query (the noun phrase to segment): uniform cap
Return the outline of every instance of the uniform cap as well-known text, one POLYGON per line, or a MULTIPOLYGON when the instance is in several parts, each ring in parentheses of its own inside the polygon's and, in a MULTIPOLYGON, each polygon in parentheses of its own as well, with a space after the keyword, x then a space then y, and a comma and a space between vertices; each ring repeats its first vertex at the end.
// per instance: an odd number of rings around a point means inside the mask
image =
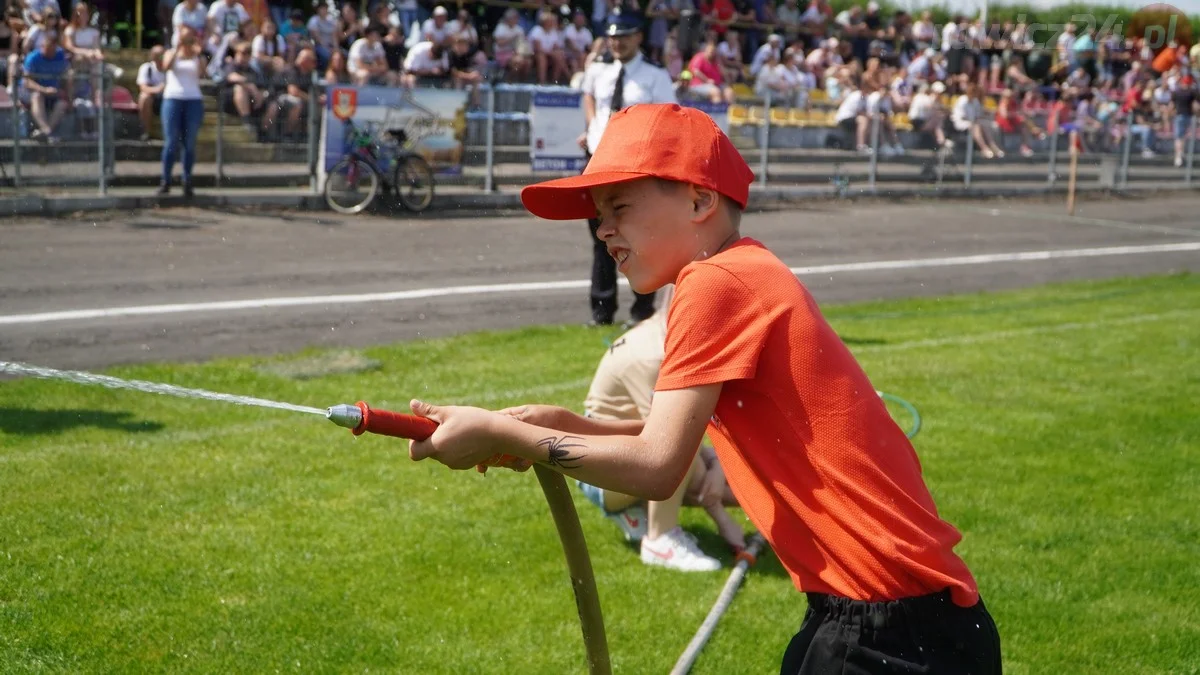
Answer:
POLYGON ((557 179, 525 187, 520 194, 523 204, 533 215, 550 220, 574 220, 595 217, 597 210, 590 192, 592 188, 652 177, 702 186, 720 192, 745 209, 754 175, 741 154, 708 114, 698 109, 672 104, 638 104, 613 114, 609 120, 595 153, 581 175, 557 179))
POLYGON ((605 34, 611 37, 625 36, 637 33, 642 30, 643 19, 641 15, 635 12, 621 11, 618 7, 608 18, 605 34))

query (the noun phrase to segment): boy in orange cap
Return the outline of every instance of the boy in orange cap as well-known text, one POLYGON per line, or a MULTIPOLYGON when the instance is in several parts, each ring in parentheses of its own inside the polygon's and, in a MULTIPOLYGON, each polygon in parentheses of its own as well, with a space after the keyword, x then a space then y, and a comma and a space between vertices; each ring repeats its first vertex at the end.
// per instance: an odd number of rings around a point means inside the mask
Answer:
POLYGON ((527 406, 498 413, 475 408, 436 406, 413 400, 412 411, 440 423, 430 439, 409 446, 413 460, 432 457, 454 469, 469 469, 501 453, 544 464, 586 483, 656 501, 670 497, 684 476, 707 429, 734 495, 809 600, 804 621, 784 653, 780 673, 941 673, 986 675, 1001 672, 999 635, 968 568, 952 550, 962 535, 939 517, 911 443, 890 416, 861 367, 822 316, 814 300, 787 266, 757 241, 740 235, 738 227, 754 176, 739 153, 706 113, 667 103, 635 106, 614 115, 585 173, 524 188, 521 200, 534 215, 572 221, 599 213, 602 222, 598 232, 634 290, 647 293, 674 282, 664 357, 649 414, 644 421, 596 421, 553 406, 527 406))

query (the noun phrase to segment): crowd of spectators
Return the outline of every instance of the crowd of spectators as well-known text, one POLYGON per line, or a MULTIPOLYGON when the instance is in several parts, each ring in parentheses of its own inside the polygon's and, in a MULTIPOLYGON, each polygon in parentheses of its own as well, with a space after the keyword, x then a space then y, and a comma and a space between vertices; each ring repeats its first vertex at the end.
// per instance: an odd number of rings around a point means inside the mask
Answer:
POLYGON ((60 136, 60 125, 69 112, 79 118, 79 134, 85 139, 94 139, 96 135, 95 116, 99 104, 96 75, 106 68, 116 78, 123 72, 106 64, 98 18, 88 4, 81 2, 73 4, 69 16, 64 16, 57 0, 27 0, 23 3, 10 3, 5 10, 5 21, 0 26, 0 66, 8 99, 17 99, 29 112, 31 120, 29 133, 31 138, 48 142, 57 142, 60 136))
MULTIPOLYGON (((1035 140, 1058 130, 1078 130, 1083 149, 1107 148, 1128 132, 1141 139, 1143 154, 1154 154, 1159 136, 1174 137, 1177 164, 1198 99, 1193 67, 1200 48, 1172 41, 1160 46, 1132 37, 1071 25, 1034 35, 1025 23, 983 21, 959 15, 938 26, 927 11, 915 17, 902 10, 886 12, 874 1, 836 13, 825 0, 782 0, 777 6, 773 0, 599 0, 574 6, 569 0, 502 1, 439 5, 423 0, 320 1, 303 10, 275 0, 159 0, 163 46, 172 47, 181 25, 193 28, 208 55, 208 77, 226 85, 225 107, 258 136, 298 134, 314 76, 328 83, 473 88, 486 79, 577 87, 587 64, 608 57, 602 26, 614 8, 638 12, 645 20, 643 48, 647 59, 666 68, 682 97, 726 103, 770 95, 774 106, 829 109, 829 121, 844 130, 850 148, 867 153, 869 121, 880 119, 880 152, 904 153, 898 128, 911 129, 944 148, 971 135, 983 158, 1003 156, 1005 135, 1018 138, 1022 154, 1032 154, 1035 140)), ((55 123, 69 108, 89 101, 78 77, 60 86, 44 84, 64 73, 93 69, 105 59, 100 37, 86 3, 77 3, 70 22, 59 18, 57 0, 25 0, 25 7, 9 9, 9 88, 19 63, 29 76, 22 79, 18 94, 36 119, 35 135, 52 138, 55 123)), ((162 92, 158 60, 153 57, 137 76, 143 121, 150 120, 162 92)))

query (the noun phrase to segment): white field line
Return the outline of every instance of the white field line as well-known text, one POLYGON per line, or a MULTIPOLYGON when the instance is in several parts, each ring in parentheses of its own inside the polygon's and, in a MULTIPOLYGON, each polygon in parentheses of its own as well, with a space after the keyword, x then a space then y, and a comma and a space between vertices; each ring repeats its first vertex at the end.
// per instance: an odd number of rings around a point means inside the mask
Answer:
MULTIPOLYGON (((487 294, 545 292, 587 289, 591 282, 587 280, 554 281, 457 286, 359 294, 258 298, 254 299, 68 310, 27 314, 0 315, 0 325, 37 324, 61 321, 204 312, 220 312, 302 306, 364 304, 487 294)), ((838 273, 964 266, 1014 262, 1030 262, 1078 258, 1200 251, 1200 242, 1001 253, 946 257, 854 262, 789 268, 797 275, 826 275, 838 273)), ((627 280, 620 278, 619 283, 627 286, 627 280)))
POLYGON ((1089 225, 1139 232, 1149 232, 1196 237, 1200 235, 1200 229, 1181 228, 1159 225, 1133 223, 1119 220, 1097 218, 1012 209, 1003 209, 980 207, 966 207, 966 210, 993 216, 1008 216, 1044 220, 1055 222, 1089 225))

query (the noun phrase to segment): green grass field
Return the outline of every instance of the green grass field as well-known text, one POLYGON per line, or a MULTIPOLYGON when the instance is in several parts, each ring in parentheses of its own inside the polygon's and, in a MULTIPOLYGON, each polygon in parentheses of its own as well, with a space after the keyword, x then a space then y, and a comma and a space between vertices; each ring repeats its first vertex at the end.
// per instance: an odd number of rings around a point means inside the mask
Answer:
MULTIPOLYGON (((34 380, 0 382, 0 672, 234 672, 583 673, 584 651, 559 541, 533 474, 452 472, 437 464, 409 462, 403 441, 352 435, 313 416, 34 380)), ((913 402, 924 418, 915 444, 941 512, 965 534, 958 550, 973 570, 1000 628, 1008 673, 1200 673, 1200 277, 1184 276, 1063 285, 1017 292, 828 307, 826 313, 880 388, 913 402)), ((375 406, 404 410, 411 396, 492 407, 536 400, 578 408, 608 333, 551 327, 388 346, 332 356, 318 353, 112 369, 111 374, 323 407, 363 399, 375 406)), ((603 602, 614 668, 625 673, 667 673, 709 609, 729 573, 686 575, 642 566, 633 548, 576 492, 603 602)), ((806 605, 771 555, 751 575, 694 669, 698 673, 772 673, 806 605)), ((687 510, 684 524, 729 562, 704 514, 687 510)))

